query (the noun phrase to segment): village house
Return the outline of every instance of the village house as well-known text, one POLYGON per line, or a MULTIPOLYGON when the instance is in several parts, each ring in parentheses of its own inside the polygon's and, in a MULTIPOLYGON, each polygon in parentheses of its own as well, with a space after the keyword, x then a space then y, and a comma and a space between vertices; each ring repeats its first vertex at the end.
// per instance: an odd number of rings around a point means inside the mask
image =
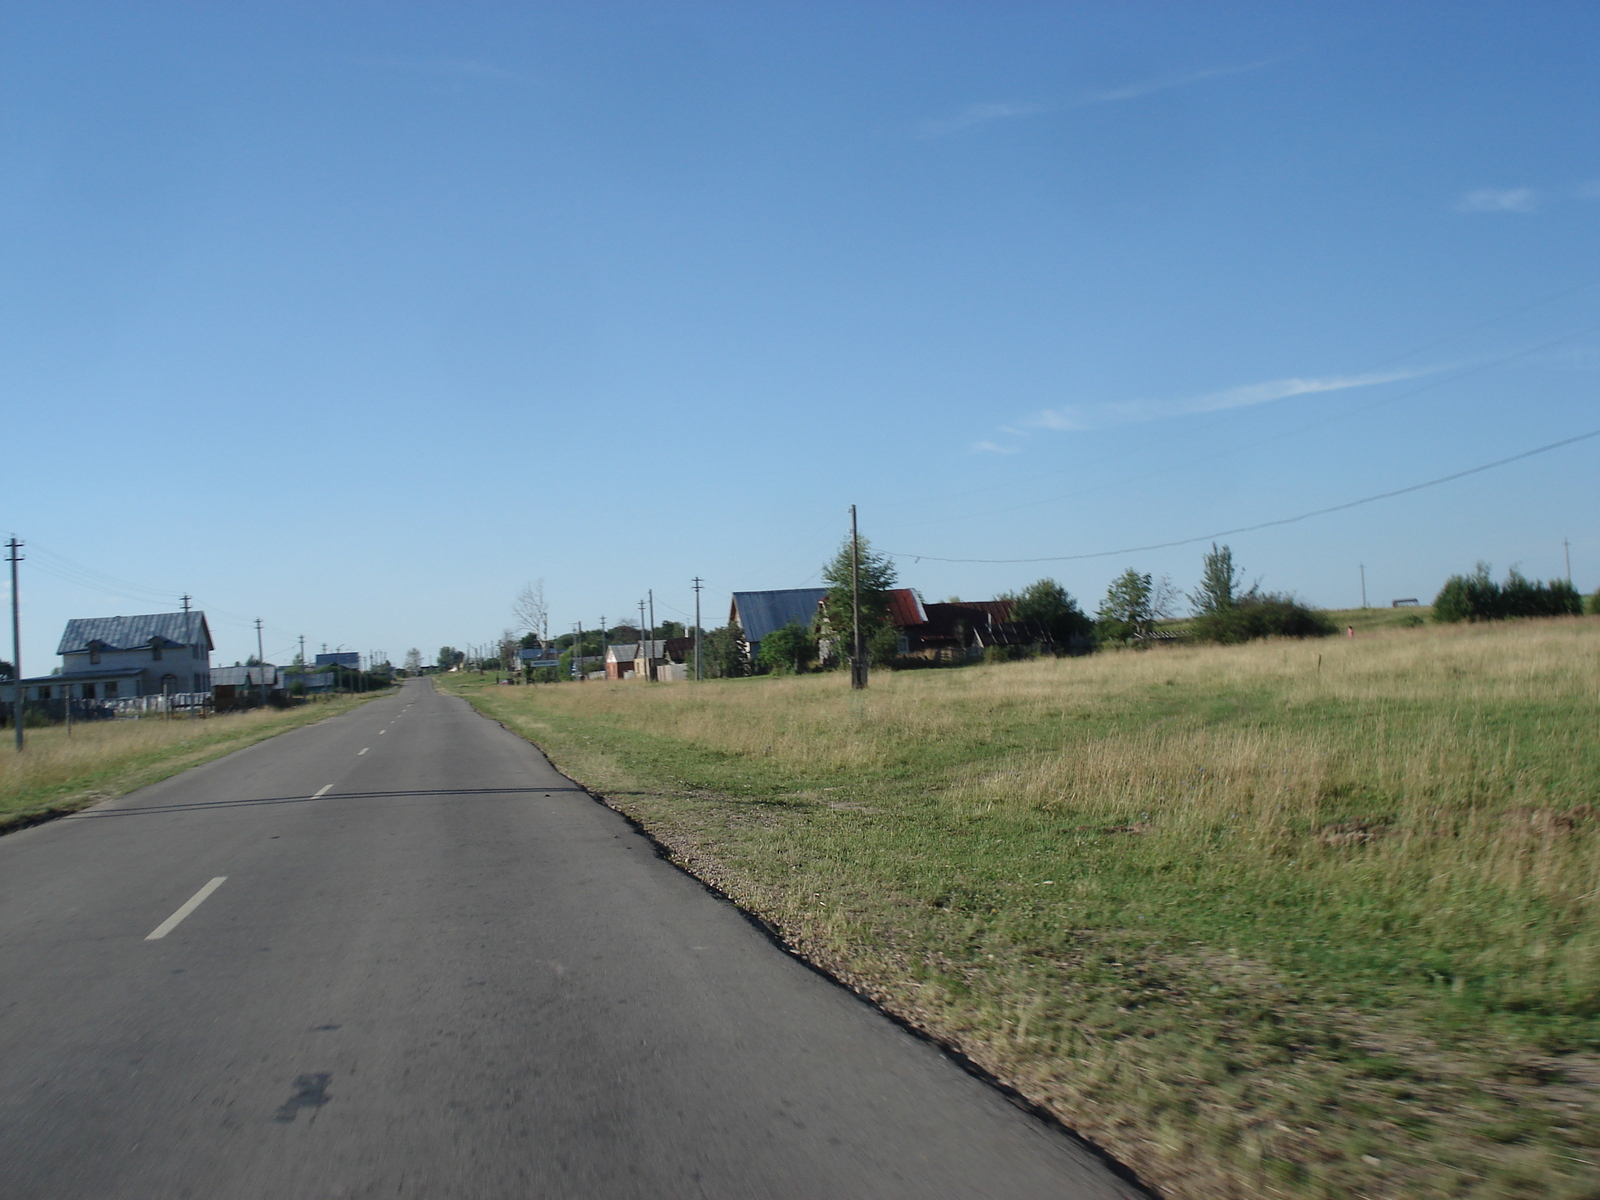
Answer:
POLYGON ((122 699, 130 697, 208 692, 210 688, 210 655, 214 648, 204 612, 195 612, 70 619, 56 651, 64 659, 60 674, 22 679, 25 701, 122 699))
POLYGON ((792 623, 806 629, 812 628, 819 606, 827 593, 827 588, 800 588, 779 590, 738 592, 732 594, 729 623, 740 630, 744 655, 747 663, 756 663, 761 639, 792 623))

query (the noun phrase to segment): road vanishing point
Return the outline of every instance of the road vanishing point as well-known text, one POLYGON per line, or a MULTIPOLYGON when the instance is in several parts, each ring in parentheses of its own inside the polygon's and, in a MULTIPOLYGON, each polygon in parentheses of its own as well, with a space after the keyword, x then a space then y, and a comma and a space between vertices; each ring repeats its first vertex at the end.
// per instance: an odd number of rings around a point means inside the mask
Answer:
POLYGON ((856 997, 778 949, 736 909, 658 856, 647 838, 556 771, 533 746, 419 679, 350 713, 276 737, 77 815, 0 838, 0 1195, 6 1200, 306 1200, 330 1198, 809 1198, 1127 1198, 1141 1194, 1069 1135, 1033 1116, 856 997))

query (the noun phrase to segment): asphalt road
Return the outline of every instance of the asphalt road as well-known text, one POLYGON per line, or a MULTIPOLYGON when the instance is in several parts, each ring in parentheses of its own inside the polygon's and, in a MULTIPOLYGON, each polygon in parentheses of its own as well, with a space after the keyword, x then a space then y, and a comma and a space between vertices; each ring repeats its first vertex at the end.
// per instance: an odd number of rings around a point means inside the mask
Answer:
POLYGON ((648 841, 557 773, 535 749, 421 680, 352 713, 275 738, 83 814, 0 838, 0 1196, 6 1200, 383 1197, 547 1198, 1127 1197, 1135 1193, 1066 1136, 1030 1117, 930 1047, 773 947, 731 907, 655 856, 648 841))

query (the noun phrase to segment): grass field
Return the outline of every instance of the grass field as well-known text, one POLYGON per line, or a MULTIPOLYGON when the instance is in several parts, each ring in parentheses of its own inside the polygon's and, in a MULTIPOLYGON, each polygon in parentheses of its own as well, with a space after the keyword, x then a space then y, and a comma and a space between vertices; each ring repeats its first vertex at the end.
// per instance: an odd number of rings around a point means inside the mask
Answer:
POLYGON ((184 717, 75 723, 69 736, 63 725, 25 730, 25 751, 16 753, 11 729, 0 733, 0 832, 53 816, 74 812, 100 800, 125 793, 282 732, 343 713, 378 694, 318 701, 282 711, 269 709, 192 720, 184 717))
POLYGON ((852 694, 840 675, 661 685, 628 682, 509 688, 458 675, 438 680, 546 749, 558 765, 640 821, 686 866, 763 918, 794 948, 1047 1106, 1173 1197, 1600 1197, 1600 619, 1578 618, 1491 626, 1367 628, 1352 639, 1117 652, 1082 658, 876 675, 868 692, 852 694))

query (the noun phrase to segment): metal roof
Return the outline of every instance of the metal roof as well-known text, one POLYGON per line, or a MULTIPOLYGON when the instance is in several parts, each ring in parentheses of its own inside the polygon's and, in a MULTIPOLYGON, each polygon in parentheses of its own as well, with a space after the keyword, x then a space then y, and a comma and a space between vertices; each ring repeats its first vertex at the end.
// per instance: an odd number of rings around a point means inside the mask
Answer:
MULTIPOLYGON (((25 686, 60 683, 67 684, 119 680, 142 676, 146 669, 140 667, 74 672, 23 678, 20 682, 25 686)), ((0 700, 7 699, 13 680, 0 680, 0 700)))
POLYGON ((154 637, 176 647, 200 643, 209 653, 214 647, 204 613, 197 610, 186 614, 182 612, 144 615, 70 619, 55 653, 64 654, 88 651, 90 642, 100 642, 106 649, 123 650, 148 647, 154 637))
POLYGON ((907 626, 923 624, 929 619, 918 594, 912 588, 891 589, 887 594, 890 619, 895 626, 903 628, 907 626))
POLYGON ((817 609, 829 589, 823 588, 801 588, 781 590, 742 592, 733 593, 731 618, 739 624, 747 642, 757 642, 769 634, 792 623, 808 629, 813 622, 817 609))

